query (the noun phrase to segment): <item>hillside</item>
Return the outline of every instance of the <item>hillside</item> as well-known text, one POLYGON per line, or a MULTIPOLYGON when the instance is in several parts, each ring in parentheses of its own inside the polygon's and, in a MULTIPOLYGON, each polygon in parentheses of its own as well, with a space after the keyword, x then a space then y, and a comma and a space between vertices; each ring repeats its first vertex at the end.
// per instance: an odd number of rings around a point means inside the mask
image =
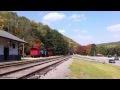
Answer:
POLYGON ((27 18, 23 16, 18 16, 17 13, 14 12, 0 11, 0 29, 7 31, 10 33, 11 33, 22 39, 25 38, 23 39, 29 43, 25 45, 25 53, 28 54, 29 54, 29 51, 31 47, 32 47, 34 42, 39 42, 42 47, 49 48, 53 50, 56 54, 67 54, 70 50, 70 49, 74 50, 74 48, 78 45, 80 45, 71 39, 63 35, 56 30, 52 29, 47 25, 43 25, 42 23, 37 23, 34 21, 32 21, 27 18))
POLYGON ((114 42, 106 43, 98 44, 96 48, 96 52, 99 53, 100 53, 104 55, 113 55, 118 54, 116 55, 120 56, 120 41, 116 42, 114 42))
POLYGON ((101 46, 112 47, 117 47, 115 46, 120 45, 120 41, 116 42, 111 42, 107 43, 97 44, 97 46, 101 46))

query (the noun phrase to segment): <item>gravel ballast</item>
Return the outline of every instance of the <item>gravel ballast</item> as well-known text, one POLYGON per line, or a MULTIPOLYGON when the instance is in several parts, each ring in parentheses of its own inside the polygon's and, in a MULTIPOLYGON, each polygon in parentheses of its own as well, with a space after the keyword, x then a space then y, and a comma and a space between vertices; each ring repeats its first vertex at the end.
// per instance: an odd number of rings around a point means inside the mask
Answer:
POLYGON ((40 79, 69 79, 69 75, 70 71, 69 69, 70 63, 71 65, 73 60, 71 57, 70 59, 57 66, 57 67, 50 71, 46 74, 41 76, 40 79))

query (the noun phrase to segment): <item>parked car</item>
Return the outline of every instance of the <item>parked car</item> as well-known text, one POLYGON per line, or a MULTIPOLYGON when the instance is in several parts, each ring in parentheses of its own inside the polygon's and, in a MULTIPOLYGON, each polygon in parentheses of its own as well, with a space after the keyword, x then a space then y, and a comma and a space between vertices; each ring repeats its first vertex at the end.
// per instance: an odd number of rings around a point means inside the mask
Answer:
POLYGON ((114 60, 119 60, 119 58, 117 57, 115 57, 114 60))
POLYGON ((109 59, 109 63, 115 63, 115 59, 112 57, 108 57, 109 59))
POLYGON ((113 59, 109 59, 109 63, 115 63, 115 60, 113 59))

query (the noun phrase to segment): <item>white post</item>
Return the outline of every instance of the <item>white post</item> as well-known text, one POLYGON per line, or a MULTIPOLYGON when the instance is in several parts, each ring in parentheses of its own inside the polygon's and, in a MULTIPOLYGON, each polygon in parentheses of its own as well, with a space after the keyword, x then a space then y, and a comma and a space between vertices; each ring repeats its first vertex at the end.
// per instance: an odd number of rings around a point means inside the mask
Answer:
POLYGON ((94 52, 94 58, 95 56, 95 50, 94 52))

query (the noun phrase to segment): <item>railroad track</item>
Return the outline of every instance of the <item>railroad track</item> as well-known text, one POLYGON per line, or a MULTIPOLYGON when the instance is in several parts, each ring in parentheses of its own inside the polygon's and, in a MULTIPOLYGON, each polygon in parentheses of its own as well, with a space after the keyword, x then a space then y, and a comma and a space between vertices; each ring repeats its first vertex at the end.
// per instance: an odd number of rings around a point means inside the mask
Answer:
POLYGON ((58 56, 60 57, 56 57, 44 59, 32 60, 20 61, 16 61, 10 62, 0 63, 0 69, 3 68, 15 66, 27 64, 39 62, 46 60, 48 60, 55 59, 63 57, 64 56, 58 56))
POLYGON ((34 74, 44 70, 45 69, 55 65, 64 61, 68 59, 69 58, 71 57, 69 56, 64 56, 66 57, 62 57, 58 58, 45 61, 46 60, 43 61, 30 64, 26 65, 18 66, 14 65, 16 66, 3 68, 0 70, 0 79, 26 79, 34 75, 36 75, 34 74))

